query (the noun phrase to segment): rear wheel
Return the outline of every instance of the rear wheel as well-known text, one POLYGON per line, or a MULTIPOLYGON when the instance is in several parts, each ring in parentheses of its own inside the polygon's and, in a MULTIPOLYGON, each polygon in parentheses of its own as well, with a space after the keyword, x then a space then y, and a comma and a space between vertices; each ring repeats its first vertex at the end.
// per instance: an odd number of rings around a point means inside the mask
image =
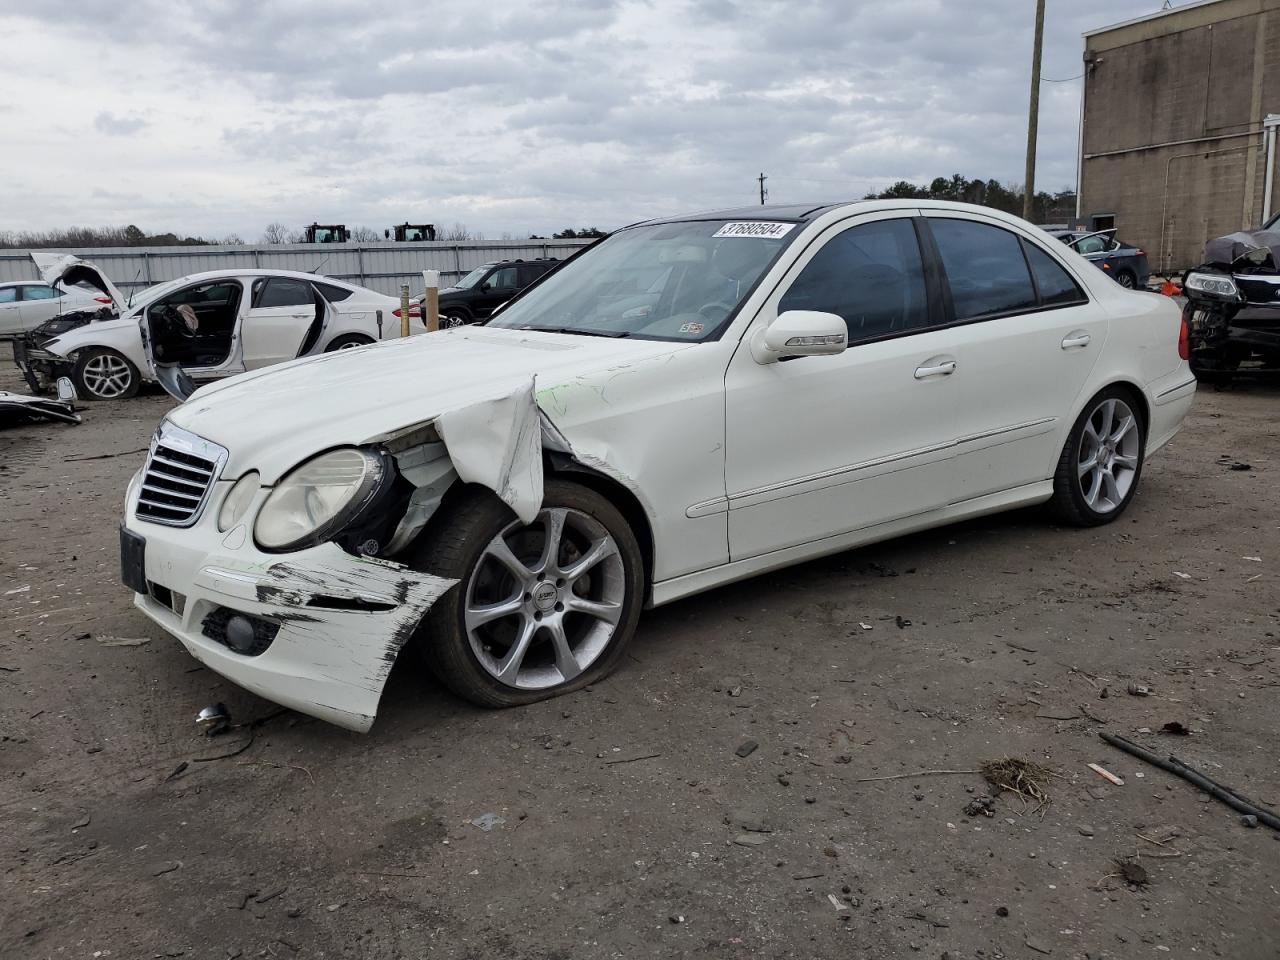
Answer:
POLYGON ((439 324, 441 329, 465 326, 470 322, 470 317, 465 311, 453 309, 445 311, 441 314, 439 324))
POLYGON ((1115 281, 1128 290, 1136 288, 1136 278, 1134 274, 1127 270, 1122 270, 1115 274, 1115 281))
POLYGON ((121 354, 106 348, 90 348, 78 353, 73 369, 72 379, 79 396, 85 399, 98 400, 125 399, 135 396, 140 388, 140 377, 136 366, 121 354))
POLYGON ((419 546, 415 568, 460 582, 437 601, 423 622, 422 648, 428 664, 455 693, 483 707, 505 707, 526 704, 575 690, 608 674, 617 665, 636 627, 643 596, 643 564, 636 538, 620 512, 599 493, 571 482, 547 479, 542 510, 532 524, 525 525, 491 492, 474 489, 446 507, 450 518, 419 546))
POLYGON ((325 347, 325 352, 332 352, 340 350, 352 349, 358 347, 367 345, 375 342, 373 338, 360 334, 348 334, 337 337, 325 347))
POLYGON ((1127 508, 1137 490, 1145 454, 1145 426, 1137 412, 1137 403, 1128 389, 1110 386, 1091 399, 1070 432, 1061 454, 1054 480, 1053 508, 1062 519, 1077 526, 1093 526, 1112 522, 1127 508))

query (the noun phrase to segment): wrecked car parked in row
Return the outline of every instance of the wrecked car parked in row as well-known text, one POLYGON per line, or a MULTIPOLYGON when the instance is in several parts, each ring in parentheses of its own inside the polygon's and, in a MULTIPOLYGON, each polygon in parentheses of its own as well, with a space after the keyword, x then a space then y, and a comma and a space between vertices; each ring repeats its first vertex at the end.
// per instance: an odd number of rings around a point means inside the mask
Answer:
POLYGON ((121 540, 122 575, 140 608, 209 667, 263 697, 355 730, 370 728, 391 666, 411 648, 459 695, 486 707, 514 706, 580 688, 615 668, 644 608, 821 555, 969 517, 1047 501, 1073 525, 1102 524, 1119 517, 1136 494, 1144 460, 1173 437, 1194 397, 1180 312, 1167 298, 1126 291, 1039 229, 991 209, 928 201, 876 201, 826 206, 756 207, 639 223, 583 250, 505 306, 489 323, 287 363, 202 388, 167 415, 127 493, 121 540))
POLYGON ((1191 336, 1191 368, 1202 381, 1221 383, 1245 373, 1280 373, 1280 214, 1257 231, 1235 233, 1207 243, 1203 264, 1184 275, 1182 289, 1188 300, 1185 308, 1191 336))
MULTIPOLYGON (((52 319, 14 343, 14 358, 34 392, 43 391, 60 376, 70 377, 80 398, 94 400, 121 399, 135 395, 144 379, 155 380, 156 361, 180 362, 193 381, 210 381, 303 356, 351 348, 400 335, 399 301, 359 286, 313 274, 279 270, 233 269, 200 273, 155 285, 127 299, 96 265, 66 255, 41 264, 48 283, 92 285, 117 306, 119 316, 109 313, 66 315, 52 319), (168 330, 166 358, 157 358, 144 332, 149 324, 168 330)), ((418 305, 410 306, 414 332, 423 332, 418 305)))

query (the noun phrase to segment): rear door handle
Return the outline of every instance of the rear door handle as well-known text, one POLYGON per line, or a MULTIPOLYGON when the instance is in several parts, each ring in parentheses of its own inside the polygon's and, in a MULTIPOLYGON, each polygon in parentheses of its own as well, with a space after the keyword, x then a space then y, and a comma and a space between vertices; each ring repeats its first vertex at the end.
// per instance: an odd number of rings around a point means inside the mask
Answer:
POLYGON ((946 361, 933 365, 927 365, 916 368, 914 375, 917 380, 938 376, 947 376, 955 372, 957 366, 955 361, 946 361))
POLYGON ((1085 347, 1091 342, 1091 338, 1089 334, 1082 331, 1075 331, 1064 338, 1061 343, 1061 347, 1065 350, 1085 347))

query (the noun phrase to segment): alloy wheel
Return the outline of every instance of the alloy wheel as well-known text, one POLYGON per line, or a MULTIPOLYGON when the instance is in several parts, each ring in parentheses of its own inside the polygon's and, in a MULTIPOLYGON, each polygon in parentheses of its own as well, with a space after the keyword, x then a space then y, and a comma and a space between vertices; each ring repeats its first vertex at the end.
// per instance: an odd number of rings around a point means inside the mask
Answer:
POLYGON ((113 399, 121 396, 127 392, 132 382, 132 373, 127 362, 121 358, 110 354, 100 354, 89 359, 83 369, 83 377, 86 387, 94 396, 104 399, 113 399))
POLYGON ((623 614, 626 589, 624 565, 618 546, 604 525, 585 512, 569 508, 543 509, 533 524, 512 523, 491 540, 473 568, 467 584, 463 618, 470 647, 481 667, 501 684, 524 690, 542 690, 569 682, 591 666, 607 649, 623 614))
POLYGON ((1118 509, 1125 501, 1135 481, 1139 464, 1140 434, 1136 416, 1127 403, 1117 398, 1109 398, 1100 402, 1085 422, 1077 455, 1077 476, 1083 498, 1088 507, 1099 514, 1108 514, 1118 509))

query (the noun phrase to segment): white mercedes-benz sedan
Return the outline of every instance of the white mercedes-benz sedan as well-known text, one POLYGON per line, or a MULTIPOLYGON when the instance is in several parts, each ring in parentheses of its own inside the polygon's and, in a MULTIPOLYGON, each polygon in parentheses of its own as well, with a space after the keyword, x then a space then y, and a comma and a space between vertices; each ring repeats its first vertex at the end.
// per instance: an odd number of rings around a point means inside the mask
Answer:
POLYGON ((457 694, 485 707, 519 705, 579 688, 617 667, 643 608, 817 556, 982 514, 1043 502, 1071 525, 1103 524, 1121 515, 1137 493, 1144 462, 1178 431, 1195 392, 1180 309, 1164 297, 1125 290, 1052 237, 1016 218, 985 208, 924 201, 877 201, 834 205, 754 207, 635 224, 576 255, 506 304, 489 322, 277 365, 202 388, 165 418, 128 492, 121 541, 123 576, 141 609, 209 667, 268 699, 357 730, 370 728, 387 675, 403 651, 413 649, 457 694))

